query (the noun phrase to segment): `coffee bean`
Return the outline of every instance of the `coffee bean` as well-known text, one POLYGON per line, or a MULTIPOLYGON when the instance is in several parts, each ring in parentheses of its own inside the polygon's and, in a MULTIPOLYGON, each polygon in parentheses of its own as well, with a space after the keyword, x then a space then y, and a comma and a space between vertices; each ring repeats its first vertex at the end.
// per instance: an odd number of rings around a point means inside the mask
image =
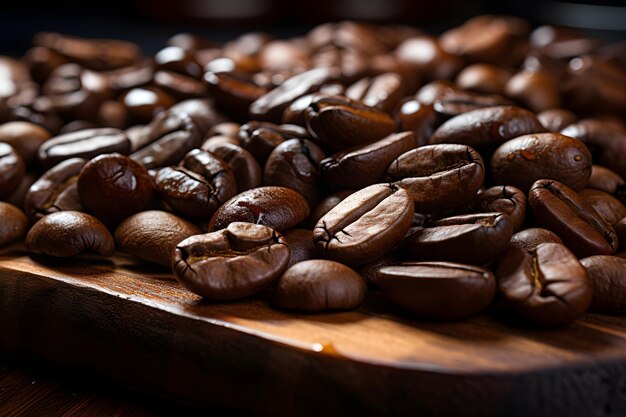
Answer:
POLYGON ((176 101, 171 95, 156 87, 137 87, 132 89, 119 98, 121 102, 136 121, 145 123, 150 121, 156 115, 172 106, 176 101))
POLYGON ((294 228, 287 231, 284 235, 289 247, 291 256, 289 261, 288 268, 295 264, 312 259, 316 259, 318 255, 317 249, 313 241, 313 230, 294 228))
POLYGON ((173 214, 162 211, 151 210, 134 214, 123 221, 116 229, 114 235, 115 244, 120 251, 163 266, 170 267, 172 257, 178 243, 191 236, 201 234, 201 230, 191 223, 173 214))
POLYGON ((392 162, 387 170, 387 179, 394 182, 399 186, 409 191, 413 198, 416 211, 422 213, 430 213, 450 210, 466 203, 473 198, 482 185, 485 173, 482 159, 478 153, 469 146, 452 144, 425 146, 406 152, 392 162))
POLYGON ((619 248, 622 250, 626 250, 626 217, 616 223, 614 227, 617 235, 618 236, 619 248))
POLYGON ((577 116, 571 111, 561 108, 551 108, 543 111, 537 114, 537 118, 546 129, 552 132, 560 132, 561 130, 577 121, 577 116))
POLYGON ((525 219, 526 213, 526 206, 527 200, 525 194, 520 190, 511 186, 497 186, 488 189, 478 194, 464 207, 458 210, 462 213, 475 213, 498 212, 506 214, 510 217, 513 227, 514 232, 520 229, 525 219))
POLYGON ((493 155, 491 161, 492 173, 497 184, 512 185, 524 191, 528 191, 535 181, 542 179, 551 179, 559 181, 579 192, 584 188, 591 174, 591 155, 586 147, 580 141, 555 133, 526 135, 510 140, 499 147, 493 155))
POLYGON ((518 232, 513 235, 510 241, 510 246, 518 248, 531 253, 538 245, 545 243, 556 243, 563 244, 562 240, 554 233, 549 230, 541 228, 530 228, 518 232))
POLYGON ((158 70, 167 70, 190 76, 197 78, 201 75, 202 71, 198 63, 194 59, 193 54, 183 49, 176 46, 168 46, 155 53, 154 60, 158 70))
POLYGON ((0 124, 0 141, 11 145, 21 156, 27 165, 30 165, 34 160, 38 149, 44 142, 50 138, 50 133, 41 127, 33 123, 17 121, 0 124))
POLYGON ((206 97, 208 93, 208 90, 205 84, 195 78, 185 75, 180 74, 176 72, 164 70, 160 70, 155 72, 153 81, 154 85, 177 99, 185 99, 202 97, 206 97))
POLYGON ((355 271, 340 263, 327 260, 307 260, 292 266, 282 275, 278 281, 274 295, 273 301, 276 306, 282 309, 307 311, 346 310, 358 307, 365 299, 367 288, 362 278, 355 271))
POLYGON ((626 184, 623 178, 613 171, 600 165, 592 165, 592 170, 590 178, 586 186, 588 188, 600 190, 608 193, 617 195, 622 194, 626 194, 626 184))
POLYGON ((626 259, 615 256, 593 256, 579 260, 586 270, 593 285, 593 300, 589 311, 606 314, 621 315, 626 314, 626 259))
POLYGON ((602 254, 606 255, 614 253, 617 249, 618 241, 614 229, 590 206, 574 191, 562 183, 552 180, 540 180, 534 183, 529 193, 529 202, 535 219, 539 225, 556 233, 570 250, 579 257, 583 257, 602 254))
POLYGON ((607 193, 599 190, 589 189, 584 189, 578 195, 601 216, 605 221, 613 226, 620 220, 626 216, 626 207, 618 199, 607 193))
POLYGON ((26 236, 26 247, 29 252, 37 254, 42 254, 55 257, 70 257, 85 253, 93 253, 104 256, 112 256, 115 250, 113 237, 103 224, 94 217, 85 213, 74 211, 64 211, 46 215, 34 224, 26 236))
POLYGON ((490 64, 474 64, 464 68, 458 75, 455 82, 460 88, 467 90, 485 94, 503 94, 507 82, 511 75, 509 71, 490 64))
POLYGON ((419 316, 443 320, 458 320, 475 314, 486 308, 494 297, 496 286, 494 275, 489 271, 480 267, 448 262, 404 262, 399 264, 384 266, 379 271, 379 283, 386 297, 394 304, 419 316))
POLYGON ((257 85, 245 75, 226 71, 224 72, 206 72, 203 77, 207 84, 212 97, 214 97, 217 104, 226 111, 235 114, 237 119, 245 119, 247 115, 250 105, 268 92, 268 89, 257 85))
POLYGON ((11 204, 4 202, 0 202, 0 219, 3 219, 0 223, 0 246, 4 245, 23 237, 26 232, 28 225, 28 221, 25 214, 17 207, 11 204))
POLYGON ((241 141, 241 146, 248 150, 257 160, 263 166, 274 148, 288 139, 297 138, 305 139, 309 137, 306 130, 298 126, 288 125, 277 125, 272 123, 252 121, 241 126, 238 136, 241 141))
POLYGON ((126 156, 117 153, 101 155, 92 159, 84 165, 80 172, 77 182, 78 194, 84 207, 102 222, 108 225, 113 225, 117 224, 132 214, 150 209, 155 204, 156 192, 154 184, 144 167, 126 156))
MULTIPOLYGON (((233 174, 236 180, 238 193, 261 186, 262 171, 260 166, 252 154, 241 147, 230 143, 225 143, 220 145, 210 146, 208 150, 226 162, 233 174)), ((208 140, 203 146, 207 144, 208 140)))
POLYGON ((383 181, 388 167, 396 158, 417 146, 415 135, 411 132, 402 132, 390 135, 368 145, 351 148, 334 154, 320 162, 320 171, 325 182, 335 189, 359 189, 383 181))
POLYGON ((323 144, 335 150, 341 150, 353 146, 367 144, 387 136, 395 131, 395 125, 393 119, 386 113, 356 101, 340 96, 317 96, 313 100, 306 111, 306 121, 309 132, 323 144))
POLYGON ((4 199, 8 197, 16 190, 20 183, 21 179, 25 172, 25 164, 23 159, 20 155, 11 145, 1 142, 0 143, 0 199, 4 199))
POLYGON ((59 211, 84 211, 77 189, 77 181, 80 171, 87 161, 82 158, 70 158, 56 165, 47 171, 32 184, 25 195, 24 200, 24 205, 25 211, 31 221, 35 221, 48 214, 59 211))
POLYGON ((377 184, 365 188, 349 196, 323 216, 315 226, 313 236, 317 248, 324 257, 350 265, 361 265, 382 256, 400 242, 410 225, 413 217, 413 203, 410 194, 405 190, 394 185, 382 184, 377 184))
POLYGON ((409 98, 400 104, 395 116, 399 131, 412 131, 415 135, 418 147, 427 145, 438 122, 438 117, 432 105, 428 104, 423 104, 413 98, 409 98))
POLYGON ((178 166, 162 168, 158 172, 154 181, 160 197, 177 212, 187 217, 201 219, 209 219, 221 205, 236 194, 237 190, 236 180, 230 167, 220 158, 214 154, 196 149, 188 153, 178 166))
POLYGON ((248 190, 235 196, 222 205, 214 214, 208 226, 208 230, 215 231, 223 229, 233 222, 246 222, 265 225, 281 232, 288 230, 301 223, 308 216, 310 209, 304 197, 295 191, 284 187, 268 186, 248 190))
POLYGON ((182 285, 197 294, 209 299, 224 300, 238 299, 252 295, 272 284, 286 270, 289 259, 289 249, 283 236, 271 228, 263 225, 237 222, 232 222, 227 228, 211 233, 189 237, 178 244, 174 253, 172 265, 176 277, 182 285))
POLYGON ((525 69, 511 76, 505 87, 505 95, 535 112, 541 112, 545 110, 559 107, 561 104, 561 93, 558 79, 547 71, 525 69))
POLYGON ((317 204, 312 211, 309 217, 308 223, 312 228, 316 225, 320 218, 321 218, 344 199, 355 192, 354 190, 344 190, 333 193, 329 195, 317 204))
POLYGON ((430 36, 422 35, 407 39, 400 44, 395 51, 396 55, 401 62, 409 64, 415 67, 427 80, 446 79, 450 79, 454 77, 463 66, 463 61, 458 57, 445 51, 436 39, 430 36))
POLYGON ((405 87, 399 74, 393 73, 386 73, 373 77, 366 77, 356 82, 345 90, 345 96, 353 100, 359 101, 368 106, 376 108, 384 112, 389 113, 393 111, 402 97, 406 95, 405 87))
POLYGON ((493 259, 505 249, 509 243, 513 232, 513 225, 509 216, 499 213, 481 213, 449 217, 430 223, 427 227, 418 229, 413 233, 405 238, 405 244, 412 259, 428 261, 444 261, 466 263, 474 265, 482 265, 493 259))
POLYGON ((547 326, 560 326, 568 324, 580 317, 586 312, 592 301, 592 284, 586 271, 574 255, 563 245, 556 243, 543 243, 530 252, 516 248, 510 248, 501 258, 496 274, 500 291, 508 305, 522 315, 539 324, 547 326))
POLYGON ((102 154, 118 152, 116 153, 127 154, 130 152, 130 140, 124 132, 118 129, 110 128, 98 128, 96 129, 87 129, 60 135, 52 138, 43 143, 39 148, 37 154, 38 163, 42 168, 47 169, 65 160, 78 157, 86 159, 89 159, 102 154))

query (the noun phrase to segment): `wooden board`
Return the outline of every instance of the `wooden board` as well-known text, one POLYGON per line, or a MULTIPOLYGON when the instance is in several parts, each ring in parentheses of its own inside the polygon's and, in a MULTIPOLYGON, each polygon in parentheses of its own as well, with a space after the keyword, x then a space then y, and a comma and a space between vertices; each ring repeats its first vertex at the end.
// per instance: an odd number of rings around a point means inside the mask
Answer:
POLYGON ((235 303, 209 303, 179 286, 169 273, 120 256, 107 260, 92 258, 50 261, 29 258, 20 247, 13 247, 0 254, 0 349, 9 354, 38 358, 67 369, 82 369, 128 386, 200 405, 258 415, 290 416, 387 415, 619 416, 626 416, 626 318, 590 314, 567 329, 539 330, 508 322, 491 314, 456 323, 418 321, 390 308, 375 291, 358 311, 328 314, 288 314, 272 309, 266 295, 235 303))

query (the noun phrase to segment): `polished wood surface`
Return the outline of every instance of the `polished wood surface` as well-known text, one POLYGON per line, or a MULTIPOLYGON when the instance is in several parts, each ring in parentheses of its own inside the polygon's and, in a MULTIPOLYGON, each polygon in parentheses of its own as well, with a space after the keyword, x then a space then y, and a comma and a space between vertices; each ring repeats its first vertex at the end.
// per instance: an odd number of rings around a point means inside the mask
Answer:
POLYGON ((456 323, 440 323, 415 320, 389 308, 380 295, 372 292, 367 303, 354 312, 309 315, 284 313, 271 308, 267 295, 235 303, 210 303, 181 288, 168 271, 154 268, 119 255, 109 260, 90 258, 59 260, 31 259, 19 248, 12 248, 0 256, 0 347, 9 354, 36 357, 58 366, 82 369, 131 386, 208 407, 216 406, 261 415, 438 415, 545 415, 624 416, 626 409, 626 318, 590 314, 569 328, 553 330, 535 329, 500 317, 494 312, 456 323))

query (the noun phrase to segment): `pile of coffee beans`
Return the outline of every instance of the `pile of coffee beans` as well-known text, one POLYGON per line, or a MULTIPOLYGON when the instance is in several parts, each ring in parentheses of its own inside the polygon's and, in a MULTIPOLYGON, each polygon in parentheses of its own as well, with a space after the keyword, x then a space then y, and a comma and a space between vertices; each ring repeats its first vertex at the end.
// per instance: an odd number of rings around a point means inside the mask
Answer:
POLYGON ((0 56, 0 246, 25 238, 27 251, 40 256, 70 257, 87 253, 110 257, 117 251, 170 269, 183 286, 209 300, 230 300, 253 296, 269 297, 276 308, 299 311, 356 309, 372 291, 381 291, 391 304, 418 317, 439 320, 459 320, 487 309, 546 326, 565 326, 589 312, 626 315, 626 42, 605 45, 574 30, 550 26, 532 27, 520 18, 481 15, 436 37, 409 26, 377 26, 348 21, 321 25, 299 37, 281 40, 264 33, 248 33, 222 45, 185 33, 174 36, 150 59, 133 43, 118 40, 82 39, 55 33, 38 33, 31 48, 20 59, 0 56))

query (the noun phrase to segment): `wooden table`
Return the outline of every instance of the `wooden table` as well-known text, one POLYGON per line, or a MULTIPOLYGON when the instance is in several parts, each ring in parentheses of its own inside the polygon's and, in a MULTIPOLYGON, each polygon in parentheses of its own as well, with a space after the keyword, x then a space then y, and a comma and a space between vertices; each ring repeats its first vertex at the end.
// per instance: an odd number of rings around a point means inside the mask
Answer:
POLYGON ((453 323, 422 322, 390 308, 380 294, 372 293, 363 307, 351 312, 312 315, 283 313, 272 308, 265 293, 252 299, 229 303, 208 303, 178 285, 168 272, 119 256, 107 260, 92 258, 54 261, 29 258, 19 246, 0 253, 0 348, 13 355, 37 359, 67 369, 79 369, 121 384, 213 409, 273 416, 367 415, 506 416, 538 416, 624 417, 626 413, 626 318, 591 314, 566 329, 545 330, 516 323, 492 313, 453 323))

